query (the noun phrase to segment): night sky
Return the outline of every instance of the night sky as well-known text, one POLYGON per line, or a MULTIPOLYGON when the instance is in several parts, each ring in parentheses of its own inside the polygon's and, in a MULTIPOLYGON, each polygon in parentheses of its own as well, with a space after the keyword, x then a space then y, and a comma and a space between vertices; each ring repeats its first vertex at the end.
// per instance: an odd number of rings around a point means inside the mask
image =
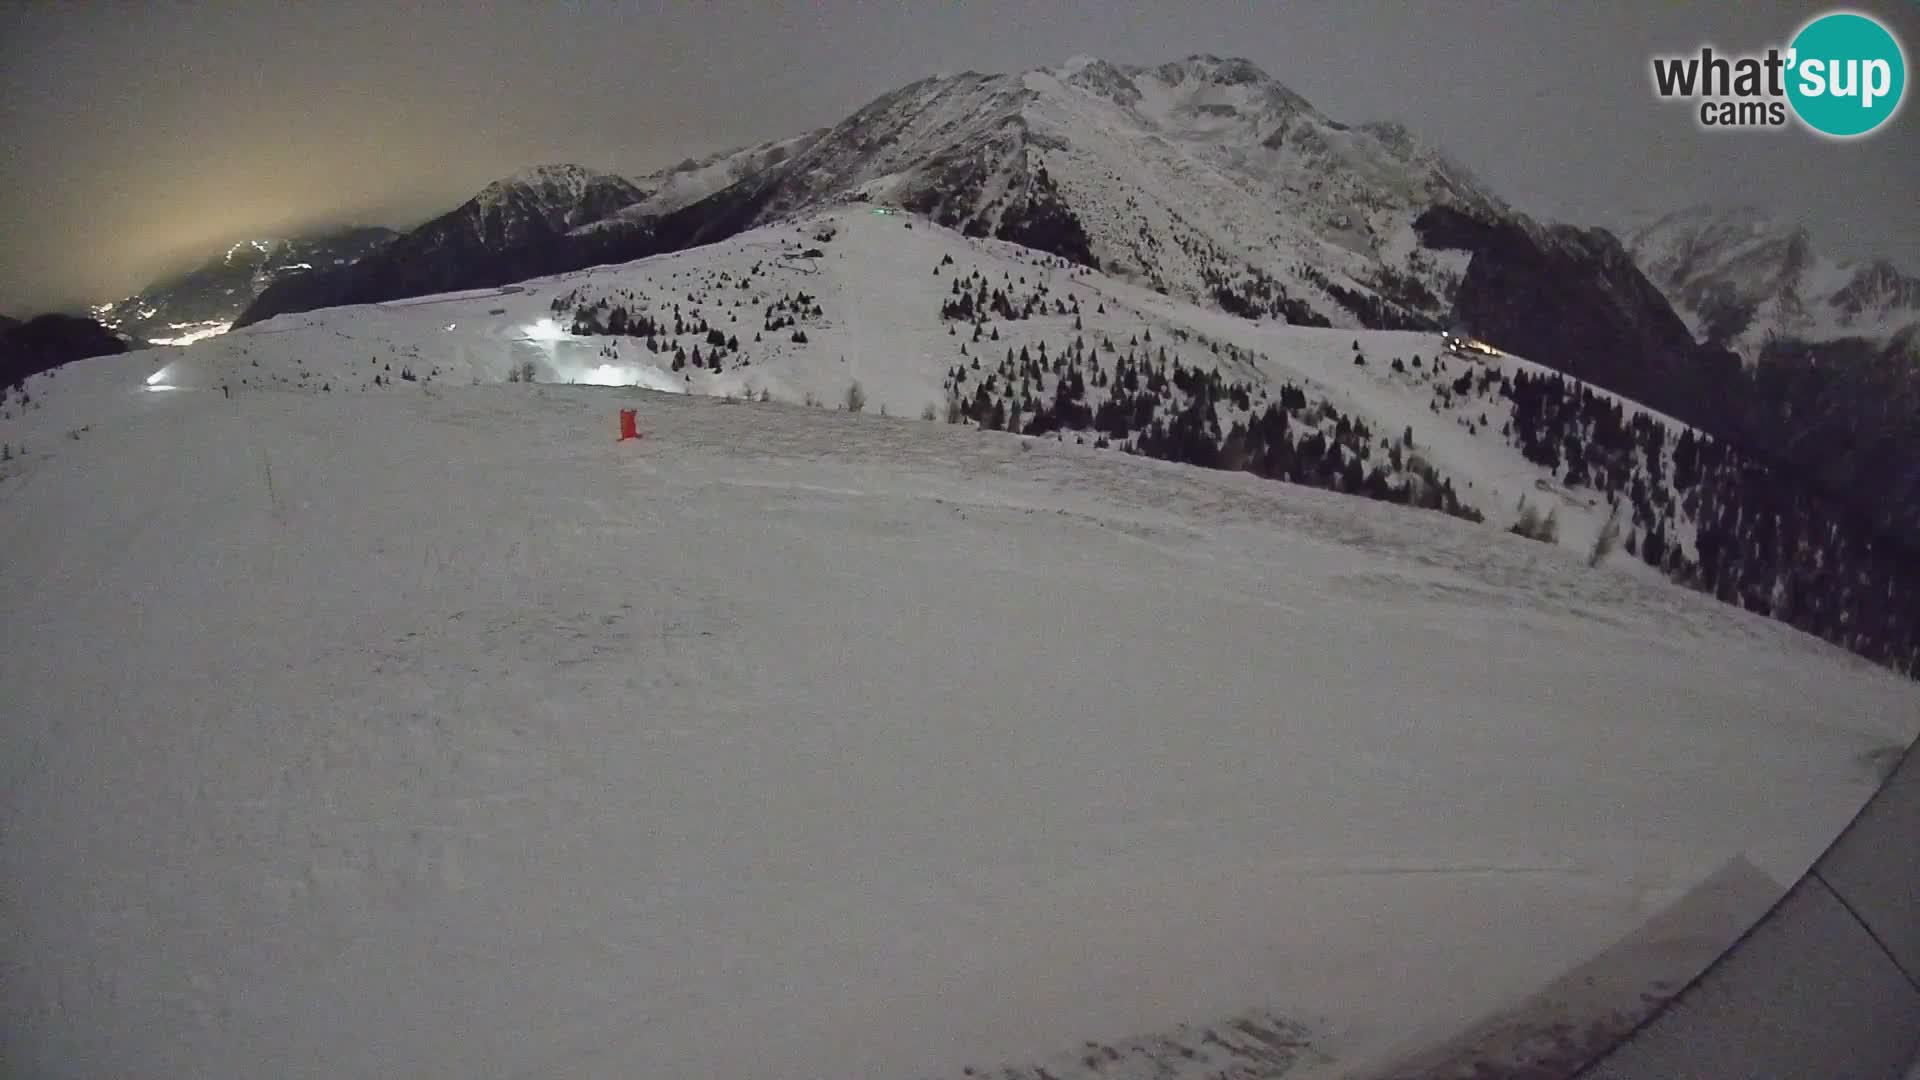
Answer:
MULTIPOLYGON (((1052 67, 1079 53, 1126 63, 1157 63, 1201 52, 1248 58, 1340 120, 1399 119, 1464 162, 1521 209, 1553 218, 1605 225, 1696 201, 1757 202, 1805 222, 1836 255, 1886 254, 1920 270, 1920 117, 1910 99, 1889 128, 1853 144, 1824 141, 1802 131, 1702 133, 1685 104, 1656 102, 1647 72, 1649 55, 1783 45, 1800 23, 1830 7, 1806 3, 1374 3, 1125 5, 1108 0, 928 5, 830 0, 788 5, 722 2, 571 6, 468 2, 431 13, 411 5, 333 1, 313 4, 0 3, 0 311, 16 315, 126 295, 160 272, 244 236, 347 221, 407 226, 454 205, 489 180, 528 164, 563 161, 638 173, 692 156, 833 123, 877 95, 931 73, 1052 67)), ((1920 50, 1920 3, 1871 0, 1854 6, 1889 24, 1913 58, 1920 50)))

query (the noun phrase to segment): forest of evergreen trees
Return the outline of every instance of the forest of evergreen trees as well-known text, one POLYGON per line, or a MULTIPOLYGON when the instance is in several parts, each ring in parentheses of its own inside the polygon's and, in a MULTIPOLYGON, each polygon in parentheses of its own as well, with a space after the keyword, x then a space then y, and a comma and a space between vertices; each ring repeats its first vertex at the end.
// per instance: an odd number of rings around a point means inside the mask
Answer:
POLYGON ((1624 501, 1631 512, 1628 551, 1677 581, 1757 613, 1775 618, 1909 675, 1920 677, 1920 557, 1877 530, 1870 516, 1721 441, 1685 430, 1675 439, 1667 426, 1638 412, 1628 421, 1619 403, 1565 377, 1520 373, 1497 384, 1514 405, 1510 438, 1528 459, 1553 471, 1569 487, 1587 487, 1624 501), (1679 539, 1689 525, 1695 530, 1692 556, 1679 539))
POLYGON ((1238 281, 1212 268, 1204 269, 1202 275, 1214 301, 1227 313, 1254 320, 1269 317, 1294 325, 1331 328, 1332 322, 1303 300, 1289 294, 1283 285, 1268 273, 1250 266, 1238 281))
MULTIPOLYGON (((1088 342, 1078 302, 1050 298, 1042 282, 1024 294, 1006 282, 996 287, 976 273, 955 280, 941 309, 943 319, 972 326, 967 362, 950 368, 945 379, 949 420, 1036 436, 1050 435, 1164 460, 1235 471, 1435 510, 1478 522, 1483 515, 1461 501, 1452 484, 1416 453, 1410 432, 1387 438, 1324 401, 1311 401, 1301 387, 1285 384, 1272 399, 1266 389, 1222 376, 1219 364, 1192 366, 1153 339, 1151 327, 1119 346, 1104 338, 1088 342), (1043 339, 1034 346, 1004 347, 1004 356, 994 357, 999 328, 983 332, 987 316, 1018 322, 1037 313, 1074 316, 1073 336, 1052 350, 1043 339)), ((1225 346, 1229 359, 1251 360, 1225 346)), ((1223 347, 1214 342, 1208 349, 1218 358, 1223 347)))
MULTIPOLYGON (((752 360, 744 355, 739 337, 710 325, 698 305, 715 303, 712 294, 689 293, 687 309, 674 302, 658 315, 647 315, 641 298, 630 290, 618 290, 604 296, 591 296, 582 288, 555 297, 550 309, 557 313, 571 313, 569 332, 578 336, 597 335, 638 338, 650 353, 668 356, 667 366, 676 373, 690 368, 720 372, 733 365, 750 366, 752 360), (692 337, 691 348, 678 339, 692 337)), ((779 333, 791 343, 806 344, 808 339, 802 326, 825 316, 817 298, 805 291, 785 293, 762 308, 762 327, 752 340, 761 341, 766 333, 779 333)), ((758 263, 750 273, 737 279, 723 271, 714 279, 721 288, 746 288, 759 267, 758 263)), ((737 310, 743 302, 736 298, 732 306, 737 310)))
MULTIPOLYGON (((1568 489, 1586 489, 1622 508, 1626 552, 1689 587, 1803 630, 1897 670, 1920 678, 1920 558, 1879 532, 1871 518, 1719 440, 1670 426, 1566 376, 1474 366, 1454 376, 1438 359, 1424 370, 1435 384, 1436 413, 1499 397, 1511 402, 1501 435, 1568 489)), ((1072 433, 1083 440, 1165 460, 1231 470, 1437 510, 1474 520, 1483 518, 1414 452, 1411 431, 1391 440, 1288 384, 1274 401, 1246 382, 1227 382, 1216 369, 1192 368, 1152 343, 1150 333, 1121 347, 1088 343, 1081 333, 1055 350, 1010 349, 989 368, 977 357, 948 371, 947 389, 958 404, 948 412, 987 428, 1037 435, 1072 433), (1104 391, 1090 405, 1088 387, 1104 391), (1222 429, 1221 415, 1238 416, 1222 429)), ((990 311, 1027 311, 988 293, 990 311)), ((969 305, 948 301, 943 316, 966 319, 969 305)))
POLYGON ((1718 389, 1723 404, 1717 421, 1739 445, 1761 448, 1776 462, 1817 488, 1849 502, 1884 531, 1920 547, 1920 328, 1911 327, 1885 344, 1854 338, 1811 344, 1784 339, 1770 340, 1753 366, 1742 370, 1718 389))

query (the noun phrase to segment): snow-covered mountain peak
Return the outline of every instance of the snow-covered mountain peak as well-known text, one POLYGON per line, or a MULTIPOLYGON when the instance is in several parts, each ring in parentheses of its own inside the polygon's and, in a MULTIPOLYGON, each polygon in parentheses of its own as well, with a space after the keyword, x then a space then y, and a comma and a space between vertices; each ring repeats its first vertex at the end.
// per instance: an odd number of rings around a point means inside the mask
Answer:
POLYGON ((619 179, 609 174, 574 164, 561 163, 537 165, 524 168, 489 184, 478 194, 477 199, 483 203, 500 201, 518 192, 531 191, 549 192, 559 196, 579 197, 595 182, 619 179))
POLYGON ((1695 205, 1659 217, 1631 232, 1634 244, 1649 255, 1662 258, 1683 272, 1703 260, 1727 256, 1800 259, 1811 250, 1811 239, 1805 228, 1760 206, 1745 204, 1723 207, 1695 205))
POLYGON ((1756 203, 1695 203, 1652 216, 1641 228, 1662 227, 1689 227, 1699 229, 1743 230, 1756 235, 1790 226, 1780 216, 1768 208, 1756 203))
POLYGON ((560 233, 607 217, 645 198, 648 193, 626 178, 569 163, 530 167, 489 184, 456 213, 480 236, 497 238, 492 242, 509 245, 523 242, 527 237, 541 233, 560 233))
POLYGON ((894 205, 975 236, 993 236, 1125 276, 1154 289, 1247 315, 1311 325, 1434 329, 1444 319, 1466 267, 1464 252, 1427 250, 1411 225, 1436 204, 1458 207, 1488 221, 1507 218, 1510 210, 1472 176, 1395 124, 1352 126, 1335 121, 1246 59, 1199 55, 1156 65, 1123 65, 1085 55, 1057 66, 1004 75, 973 72, 925 78, 880 95, 830 129, 630 181, 575 166, 539 167, 496 182, 459 210, 424 226, 388 260, 348 281, 267 297, 242 322, 315 305, 492 284, 544 270, 612 261, 712 240, 822 207, 854 201, 894 205))
POLYGON ((1807 229, 1760 206, 1689 206, 1658 217, 1628 233, 1627 243, 1637 262, 1702 337, 1729 345, 1752 360, 1769 340, 1780 337, 1822 340, 1851 335, 1882 341, 1920 320, 1920 280, 1886 261, 1854 262, 1836 260, 1821 253, 1807 229))
POLYGON ((1224 58, 1210 54, 1195 54, 1184 59, 1161 65, 1154 70, 1167 82, 1188 81, 1209 82, 1224 85, 1243 85, 1272 82, 1270 76, 1251 61, 1236 57, 1224 58))
POLYGON ((1298 111, 1311 111, 1313 106, 1248 60, 1201 55, 1157 65, 1121 65, 1093 57, 1075 57, 1057 69, 1029 73, 1024 85, 1040 94, 1056 87, 1071 88, 1099 97, 1125 109, 1139 110, 1154 125, 1182 125, 1218 129, 1222 119, 1269 120, 1298 111))
POLYGON ((1129 104, 1138 99, 1139 94, 1128 71, 1117 65, 1103 59, 1078 55, 1056 70, 1044 73, 1044 79, 1028 78, 1027 84, 1031 89, 1044 90, 1051 82, 1079 88, 1123 104, 1129 104))
MULTIPOLYGON (((1847 284, 1831 297, 1829 301, 1846 314, 1866 315, 1876 311, 1920 311, 1920 278, 1905 272, 1889 260, 1877 259, 1854 265, 1847 284)), ((1920 323, 1909 323, 1904 329, 1910 333, 1920 328, 1920 323)))
POLYGON ((1247 60, 1201 55, 1158 65, 1124 65, 1089 56, 1012 75, 970 73, 921 80, 880 96, 839 124, 748 198, 758 222, 850 198, 895 204, 976 235, 994 235, 1128 276, 1173 294, 1309 324, 1437 326, 1465 260, 1421 249, 1410 222, 1435 203, 1457 204, 1490 218, 1505 217, 1508 208, 1473 177, 1395 125, 1356 127, 1338 123, 1247 60))

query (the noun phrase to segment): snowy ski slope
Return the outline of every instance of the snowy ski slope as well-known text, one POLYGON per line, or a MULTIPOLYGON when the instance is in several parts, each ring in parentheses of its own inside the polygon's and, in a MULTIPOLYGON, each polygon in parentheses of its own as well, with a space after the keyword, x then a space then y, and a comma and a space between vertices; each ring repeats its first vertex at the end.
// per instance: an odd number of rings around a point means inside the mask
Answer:
MULTIPOLYGON (((919 219, 847 208, 760 229, 709 247, 505 287, 280 317, 228 337, 146 355, 162 386, 217 387, 377 392, 409 369, 433 386, 501 382, 515 365, 533 361, 539 381, 620 384, 719 396, 770 395, 774 400, 837 405, 858 380, 873 410, 914 417, 930 406, 943 412, 949 369, 1044 344, 1055 349, 1076 338, 1128 352, 1131 344, 1272 391, 1291 381, 1395 438, 1411 427, 1417 453, 1453 480, 1463 501, 1485 513, 1488 529, 1504 529, 1515 520, 1520 499, 1559 514, 1561 546, 1586 554, 1610 511, 1591 491, 1568 492, 1499 435, 1512 403, 1479 397, 1435 413, 1435 387, 1484 362, 1447 358, 1444 378, 1433 373, 1438 336, 1410 332, 1327 330, 1252 322, 1182 302, 1015 245, 966 237, 919 219), (567 335, 572 311, 555 312, 554 299, 609 300, 666 321, 676 308, 741 341, 722 370, 671 370, 671 352, 649 353, 638 338, 567 335), (970 342, 964 322, 954 336, 939 311, 957 277, 975 272, 1021 296, 1045 283, 1051 299, 1077 300, 1080 317, 1052 315, 994 323, 999 339, 970 342), (817 299, 823 316, 801 323, 807 342, 762 329, 766 305, 803 292, 817 299), (1395 374, 1389 362, 1424 357, 1424 368, 1395 374), (1210 351, 1209 343, 1238 346, 1243 358, 1210 351), (1365 368, 1352 365, 1354 343, 1370 360, 1365 368)), ((91 423, 102 406, 93 398, 71 407, 55 393, 42 396, 61 422, 13 409, 0 422, 0 438, 17 443, 91 423)), ((1629 556, 1615 556, 1608 565, 1620 572, 1658 576, 1629 556)), ((1487 362, 1507 371, 1546 369, 1509 357, 1487 362)), ((1691 522, 1676 512, 1674 532, 1683 546, 1691 543, 1691 522)), ((687 349, 701 344, 701 335, 690 331, 671 340, 687 349)), ((1683 426, 1661 416, 1676 436, 1683 426)))
MULTIPOLYGON (((1152 336, 1245 378, 1302 379, 1415 439, 1492 507, 1532 482, 1517 454, 1426 410, 1430 392, 1390 378, 1384 358, 1432 348, 1418 335, 1358 334, 1370 365, 1350 364, 1354 334, 1242 324, 921 224, 844 211, 826 242, 817 221, 759 231, 714 248, 475 295, 286 317, 192 347, 89 360, 32 383, 0 423, 14 458, 0 466, 0 877, 8 882, 0 1071, 31 1076, 918 1076, 1048 1060, 1065 1077, 1087 1043, 1183 1047, 1264 1076, 1324 1072, 1475 1021, 1586 961, 1737 857, 1780 882, 1800 874, 1875 785, 1874 761, 1920 728, 1920 689, 1804 635, 1612 564, 1436 514, 1078 445, 917 420, 958 356, 936 309, 954 273, 1043 276, 1080 298, 1085 335, 1152 336), (552 300, 587 287, 682 303, 743 340, 737 367, 677 374, 633 339, 555 337, 552 300), (759 328, 766 302, 803 288, 819 300, 804 346, 759 328), (591 378, 696 391, 500 383, 526 359, 550 382, 591 378), (1254 1015, 1219 1045, 1155 1034, 1254 1015), (854 378, 870 393, 867 416, 796 405, 839 399, 854 378), (1202 333, 1264 354, 1249 369, 1198 344, 1202 333), (736 330, 720 300, 723 269, 747 302, 736 330), (637 408, 643 440, 612 441, 619 407, 637 408)), ((1072 333, 1070 316, 1002 323, 997 350, 1072 333)), ((1648 982, 1685 978, 1651 957, 1648 982)))

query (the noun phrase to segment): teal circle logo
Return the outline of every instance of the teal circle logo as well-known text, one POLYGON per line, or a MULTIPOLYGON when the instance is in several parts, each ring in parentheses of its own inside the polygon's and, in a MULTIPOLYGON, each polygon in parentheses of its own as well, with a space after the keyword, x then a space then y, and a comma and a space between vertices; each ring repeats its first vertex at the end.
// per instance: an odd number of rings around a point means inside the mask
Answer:
POLYGON ((1823 15, 1806 24, 1791 42, 1787 94, 1795 113, 1811 128, 1830 137, 1847 138, 1863 135, 1879 127, 1895 114, 1904 95, 1905 57, 1899 42, 1874 19, 1847 11, 1823 15))

